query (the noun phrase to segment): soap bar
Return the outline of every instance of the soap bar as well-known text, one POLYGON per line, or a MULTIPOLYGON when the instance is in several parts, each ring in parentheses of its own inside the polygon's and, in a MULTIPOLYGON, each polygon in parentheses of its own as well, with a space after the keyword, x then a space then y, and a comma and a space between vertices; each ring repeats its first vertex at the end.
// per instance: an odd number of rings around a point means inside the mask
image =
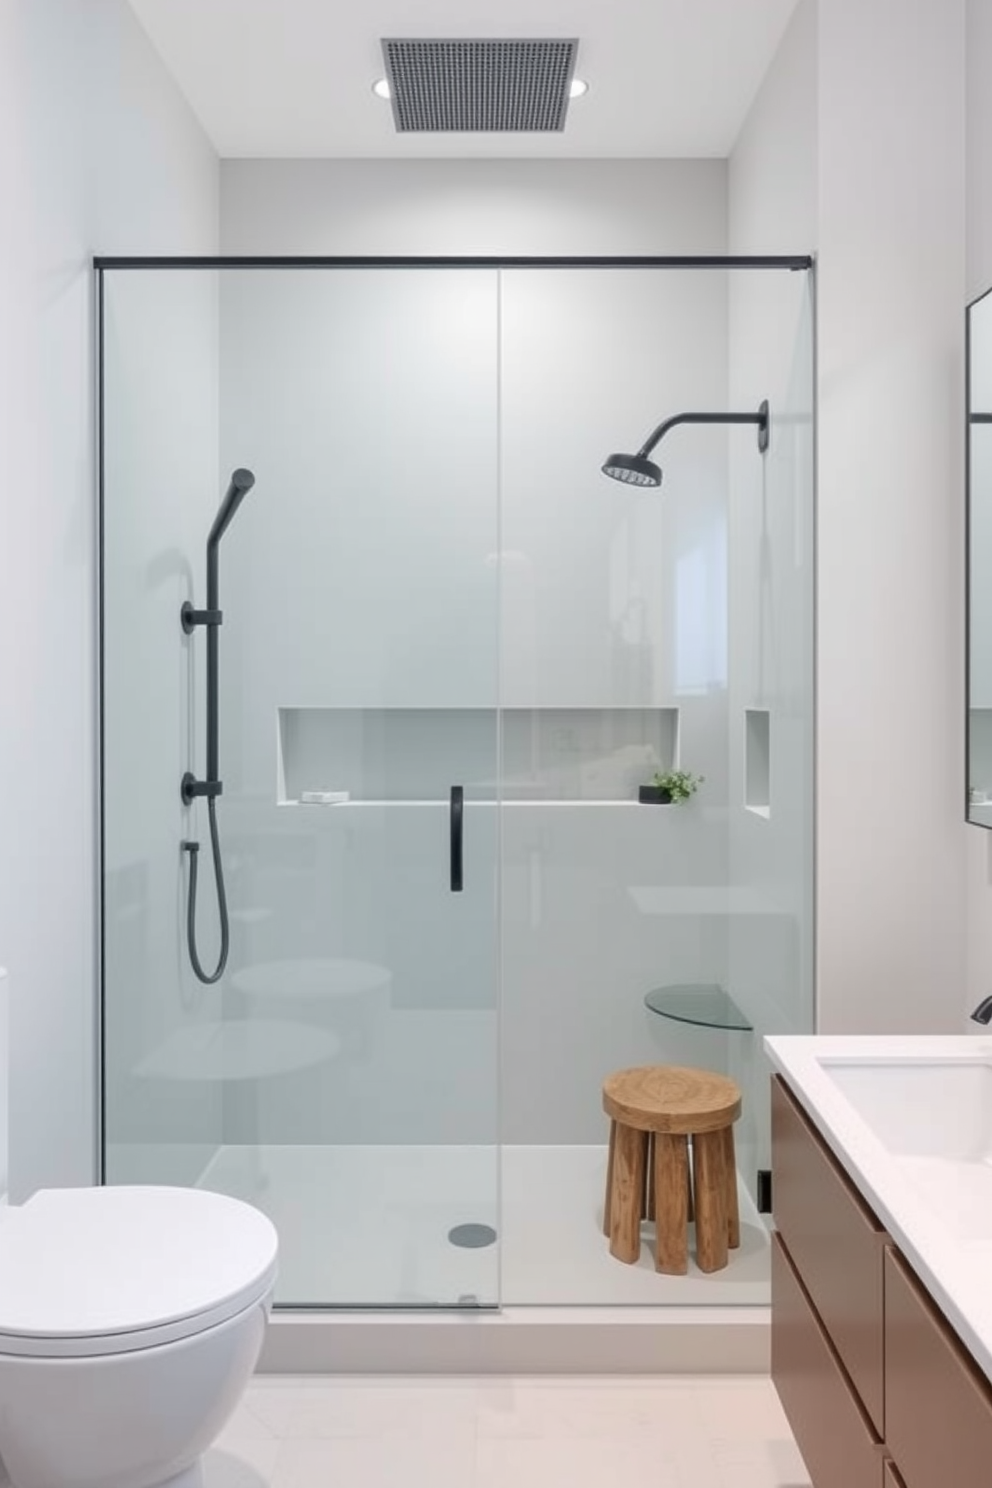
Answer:
POLYGON ((312 804, 329 805, 347 803, 350 799, 350 791, 316 791, 302 791, 300 800, 304 804, 312 804))

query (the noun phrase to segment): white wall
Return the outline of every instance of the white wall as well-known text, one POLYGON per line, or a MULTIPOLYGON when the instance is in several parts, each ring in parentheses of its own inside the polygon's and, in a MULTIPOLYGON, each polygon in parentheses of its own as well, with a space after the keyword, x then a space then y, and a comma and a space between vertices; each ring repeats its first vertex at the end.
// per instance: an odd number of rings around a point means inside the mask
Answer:
POLYGON ((813 253, 818 239, 818 0, 800 0, 731 153, 728 172, 729 249, 735 253, 813 253))
MULTIPOLYGON (((964 0, 803 0, 734 153, 730 171, 731 243, 738 249, 770 249, 793 231, 818 254, 818 715, 817 972, 818 1026, 823 1032, 958 1030, 965 977, 966 856, 972 855, 972 895, 992 901, 988 851, 963 827, 963 314, 965 271, 964 0)), ((992 57, 987 6, 974 4, 971 42, 972 120, 987 132, 971 146, 972 173, 982 172, 992 146, 984 84, 992 57)), ((979 258, 989 254, 992 199, 971 213, 972 282, 980 282, 979 258)), ((985 965, 992 950, 992 929, 986 932, 985 965)), ((970 955, 981 963, 972 931, 970 955)))
POLYGON ((95 1171, 96 820, 94 807, 95 741, 94 299, 90 255, 101 252, 192 253, 216 250, 217 160, 123 0, 3 0, 0 10, 0 161, 4 207, 0 232, 0 487, 4 512, 0 593, 5 727, 0 731, 0 768, 5 784, 0 853, 0 958, 10 967, 12 991, 12 1190, 20 1195, 39 1185, 90 1181, 95 1171))
POLYGON ((457 161, 321 160, 283 161, 229 159, 221 163, 221 244, 225 254, 428 255, 574 255, 720 253, 726 250, 726 164, 723 160, 457 161))
POLYGON ((966 0, 967 116, 967 299, 971 301, 992 287, 992 91, 989 81, 992 70, 992 9, 985 0, 966 0))
POLYGON ((965 830, 963 823, 963 512, 962 491, 964 239, 964 0, 820 0, 819 51, 818 928, 819 1027, 824 1031, 958 1031, 965 974, 965 830))

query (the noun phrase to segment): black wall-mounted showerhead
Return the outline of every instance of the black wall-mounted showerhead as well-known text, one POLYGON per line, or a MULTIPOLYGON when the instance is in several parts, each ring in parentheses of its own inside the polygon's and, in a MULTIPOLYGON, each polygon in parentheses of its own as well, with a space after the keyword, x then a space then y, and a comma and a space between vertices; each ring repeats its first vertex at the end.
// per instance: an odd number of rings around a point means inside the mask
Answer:
POLYGON ((608 457, 602 468, 605 475, 623 483, 639 487, 660 487, 662 480, 662 472, 659 466, 641 455, 614 453, 608 457))
POLYGON ((671 428, 681 424, 755 424, 758 430, 758 447, 761 454, 767 450, 769 437, 769 410, 767 401, 763 401, 755 413, 713 413, 687 412, 668 418, 659 424, 635 455, 612 453, 602 465, 602 472, 610 478, 628 485, 645 488, 658 488, 662 482, 661 468, 648 458, 657 444, 671 428))

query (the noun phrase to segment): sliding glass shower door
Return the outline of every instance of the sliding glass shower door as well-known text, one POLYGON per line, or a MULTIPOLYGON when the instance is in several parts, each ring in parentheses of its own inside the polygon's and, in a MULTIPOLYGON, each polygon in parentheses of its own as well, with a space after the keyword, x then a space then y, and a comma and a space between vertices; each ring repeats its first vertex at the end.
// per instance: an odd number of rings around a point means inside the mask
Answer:
POLYGON ((768 1300, 770 1240, 760 1205, 771 1142, 764 1033, 809 1031, 813 1004, 813 299, 807 260, 675 261, 604 261, 118 263, 102 269, 104 1176, 110 1182, 201 1184, 249 1200, 273 1216, 281 1236, 280 1304, 326 1307, 758 1303, 768 1300), (607 1151, 600 1087, 611 1070, 643 1064, 692 1064, 733 1075, 744 1091, 737 1143, 743 1243, 725 1273, 659 1278, 646 1243, 638 1267, 617 1264, 602 1237, 607 1151), (602 461, 689 410, 721 421, 665 437, 661 491, 607 480, 602 461), (206 798, 180 798, 186 772, 215 794, 230 936, 224 966, 206 798), (640 787, 671 767, 702 776, 700 792, 677 809, 641 806, 640 787), (218 541, 216 594, 207 599, 205 549, 235 469, 254 477, 218 541), (769 405, 769 443, 721 420, 769 405), (211 980, 198 979, 189 949, 192 864, 199 864, 194 947, 211 980), (182 606, 203 612, 183 629, 182 606))
POLYGON ((245 1198, 270 1213, 281 1233, 280 1303, 325 1306, 487 1306, 498 1302, 497 1181, 498 514, 497 275, 483 269, 316 268, 108 270, 103 273, 104 459, 104 932, 105 1142, 107 1182, 191 1182, 245 1198), (185 809, 178 788, 184 771, 205 776, 205 627, 183 634, 180 605, 204 605, 204 549, 217 504, 236 466, 256 477, 219 546, 219 824, 230 926, 230 958, 218 982, 206 986, 193 975, 187 945, 189 841, 201 842, 196 926, 205 967, 218 959, 218 915, 203 800, 185 809))

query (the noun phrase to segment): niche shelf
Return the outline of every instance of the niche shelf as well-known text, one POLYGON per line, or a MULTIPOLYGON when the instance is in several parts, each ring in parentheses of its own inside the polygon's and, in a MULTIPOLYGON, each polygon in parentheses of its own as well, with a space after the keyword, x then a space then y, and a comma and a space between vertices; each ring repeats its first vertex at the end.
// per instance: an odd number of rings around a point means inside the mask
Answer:
MULTIPOLYGON (((992 708, 972 707, 968 715, 968 738, 969 788, 975 788, 989 796, 992 792, 992 708)), ((986 806, 988 802, 972 803, 969 814, 975 819, 975 805, 986 806)))
POLYGON ((744 761, 744 806, 751 812, 765 819, 770 819, 770 715, 767 709, 745 709, 744 761))
POLYGON ((504 802, 636 804, 637 787, 655 771, 678 764, 679 716, 678 708, 532 709, 452 709, 280 707, 277 711, 277 803, 285 806, 299 804, 304 791, 348 792, 348 805, 383 803, 411 804, 447 801, 451 784, 463 784, 468 799, 496 800, 501 773, 504 802))

